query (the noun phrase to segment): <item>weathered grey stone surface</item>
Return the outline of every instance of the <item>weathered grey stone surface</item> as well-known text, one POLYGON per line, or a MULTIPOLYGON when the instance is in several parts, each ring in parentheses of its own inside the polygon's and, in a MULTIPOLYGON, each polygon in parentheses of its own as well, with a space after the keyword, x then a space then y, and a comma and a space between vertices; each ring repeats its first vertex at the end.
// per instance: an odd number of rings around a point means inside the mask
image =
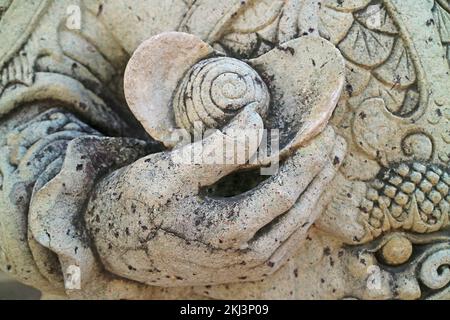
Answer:
POLYGON ((450 299, 450 167, 450 2, 445 0, 227 0, 125 1, 7 0, 0 3, 0 269, 22 282, 43 291, 44 296, 77 299, 346 299, 450 299), (244 147, 243 163, 188 163, 186 155, 210 156, 222 147, 233 151, 222 160, 239 156, 234 144, 244 147), (264 139, 262 129, 279 129, 279 149, 252 162, 264 139), (203 138, 187 143, 178 139, 179 128, 194 138, 208 130, 203 138), (261 176, 259 171, 280 159, 279 169, 269 176, 261 176), (256 131, 255 144, 246 144, 248 130, 256 131))
POLYGON ((37 290, 30 287, 24 285, 5 275, 4 273, 0 273, 0 300, 36 300, 41 298, 41 293, 37 290))

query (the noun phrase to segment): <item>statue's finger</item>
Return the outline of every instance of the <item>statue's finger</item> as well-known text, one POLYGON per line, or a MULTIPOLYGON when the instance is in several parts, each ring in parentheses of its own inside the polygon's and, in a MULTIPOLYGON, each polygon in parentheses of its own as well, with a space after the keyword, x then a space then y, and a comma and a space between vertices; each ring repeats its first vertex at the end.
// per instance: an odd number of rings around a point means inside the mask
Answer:
POLYGON ((239 248, 248 244, 258 231, 292 208, 302 193, 310 186, 311 182, 322 170, 329 158, 329 148, 334 146, 335 134, 328 130, 326 134, 318 137, 316 141, 298 151, 295 157, 282 164, 278 173, 268 179, 252 190, 236 197, 221 199, 207 199, 208 204, 215 212, 216 217, 221 217, 216 220, 216 226, 209 229, 211 240, 218 246, 239 248))
MULTIPOLYGON (((340 166, 341 161, 336 160, 344 158, 346 147, 345 141, 341 138, 338 138, 328 161, 324 168, 314 179, 292 208, 275 223, 271 227, 266 233, 259 234, 257 238, 253 239, 249 244, 250 250, 259 253, 272 253, 286 241, 290 241, 293 236, 296 240, 296 245, 305 238, 308 230, 315 221, 320 213, 320 211, 314 209, 318 206, 318 201, 324 190, 335 176, 337 171, 340 166)), ((290 252, 287 248, 283 252, 290 252)), ((284 247, 290 247, 285 245, 284 247)))
POLYGON ((171 158, 178 166, 178 170, 182 171, 188 185, 205 186, 213 184, 220 179, 245 165, 248 161, 257 151, 263 135, 263 122, 261 118, 257 113, 250 109, 245 109, 230 122, 222 131, 216 130, 212 133, 202 140, 171 152, 171 158))

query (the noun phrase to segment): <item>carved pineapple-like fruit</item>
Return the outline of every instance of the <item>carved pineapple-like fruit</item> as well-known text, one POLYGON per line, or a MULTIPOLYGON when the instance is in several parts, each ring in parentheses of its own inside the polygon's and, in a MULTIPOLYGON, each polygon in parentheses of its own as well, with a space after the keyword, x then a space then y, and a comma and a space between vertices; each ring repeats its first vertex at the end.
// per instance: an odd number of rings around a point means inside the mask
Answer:
POLYGON ((371 229, 380 232, 400 228, 422 233, 434 232, 448 225, 449 217, 450 197, 449 193, 450 185, 450 175, 448 169, 437 165, 426 165, 417 162, 413 163, 403 163, 394 165, 390 168, 380 171, 376 179, 369 183, 366 197, 362 202, 360 208, 367 218, 368 225, 371 229))

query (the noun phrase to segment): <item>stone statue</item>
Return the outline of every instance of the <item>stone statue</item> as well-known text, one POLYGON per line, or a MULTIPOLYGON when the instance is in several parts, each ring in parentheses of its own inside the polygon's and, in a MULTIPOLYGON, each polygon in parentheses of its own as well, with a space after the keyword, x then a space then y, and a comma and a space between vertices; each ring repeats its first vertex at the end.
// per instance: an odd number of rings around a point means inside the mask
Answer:
POLYGON ((0 213, 0 269, 43 292, 45 296, 75 299, 228 299, 450 299, 450 124, 450 2, 445 0, 241 0, 105 1, 0 0, 0 213), (265 141, 269 141, 266 153, 260 153, 265 141), (213 162, 191 161, 213 157, 213 162))

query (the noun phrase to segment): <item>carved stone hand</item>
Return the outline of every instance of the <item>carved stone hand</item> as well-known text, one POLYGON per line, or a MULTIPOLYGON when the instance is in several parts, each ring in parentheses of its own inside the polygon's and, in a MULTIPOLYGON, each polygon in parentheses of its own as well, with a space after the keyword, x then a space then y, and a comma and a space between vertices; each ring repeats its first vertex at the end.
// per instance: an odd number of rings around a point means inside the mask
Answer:
POLYGON ((177 144, 172 138, 176 124, 191 133, 201 134, 202 130, 196 128, 196 122, 211 128, 217 127, 233 117, 229 124, 200 141, 172 151, 148 156, 102 180, 91 199, 85 219, 104 266, 113 273, 144 283, 165 286, 215 284, 260 279, 274 272, 285 262, 316 218, 313 209, 324 188, 331 180, 345 153, 345 143, 329 128, 320 136, 309 142, 323 127, 331 114, 342 85, 342 59, 332 46, 316 37, 289 42, 283 47, 249 63, 261 71, 262 77, 248 65, 235 59, 223 57, 215 58, 213 49, 196 37, 181 33, 166 33, 150 39, 140 46, 130 61, 125 78, 125 90, 130 107, 151 135, 170 148, 177 144), (215 165, 174 160, 193 153, 202 145, 204 152, 233 148, 234 142, 246 146, 245 130, 262 131, 267 123, 273 126, 283 123, 291 125, 281 133, 281 150, 262 160, 259 165, 273 161, 275 156, 287 157, 279 172, 246 193, 226 198, 215 198, 201 194, 203 188, 210 186, 231 173, 248 166, 247 162, 257 151, 259 143, 247 148, 245 161, 241 163, 226 161, 215 165), (311 62, 307 54, 316 46, 321 47, 327 60, 323 65, 319 58, 311 62), (303 73, 283 78, 280 73, 292 61, 303 73), (322 68, 327 70, 328 81, 326 84, 322 68), (303 93, 308 101, 300 101, 299 96, 303 93), (265 84, 261 78, 269 79, 265 84))
MULTIPOLYGON (((264 278, 278 269, 292 254, 317 216, 313 209, 324 188, 334 176, 338 162, 334 159, 342 159, 346 145, 329 129, 282 164, 279 172, 252 190, 239 196, 218 199, 200 195, 202 189, 243 165, 182 165, 172 162, 173 154, 195 148, 194 144, 172 152, 150 155, 125 168, 110 175, 100 183, 91 199, 86 216, 86 222, 103 264, 112 273, 147 284, 166 286, 216 284, 264 278)), ((240 120, 243 127, 261 126, 262 122, 257 115, 243 111, 231 125, 240 120)), ((222 135, 230 139, 225 128, 224 134, 218 133, 203 141, 206 147, 222 144, 222 135)), ((249 150, 252 155, 256 150, 249 150)))

